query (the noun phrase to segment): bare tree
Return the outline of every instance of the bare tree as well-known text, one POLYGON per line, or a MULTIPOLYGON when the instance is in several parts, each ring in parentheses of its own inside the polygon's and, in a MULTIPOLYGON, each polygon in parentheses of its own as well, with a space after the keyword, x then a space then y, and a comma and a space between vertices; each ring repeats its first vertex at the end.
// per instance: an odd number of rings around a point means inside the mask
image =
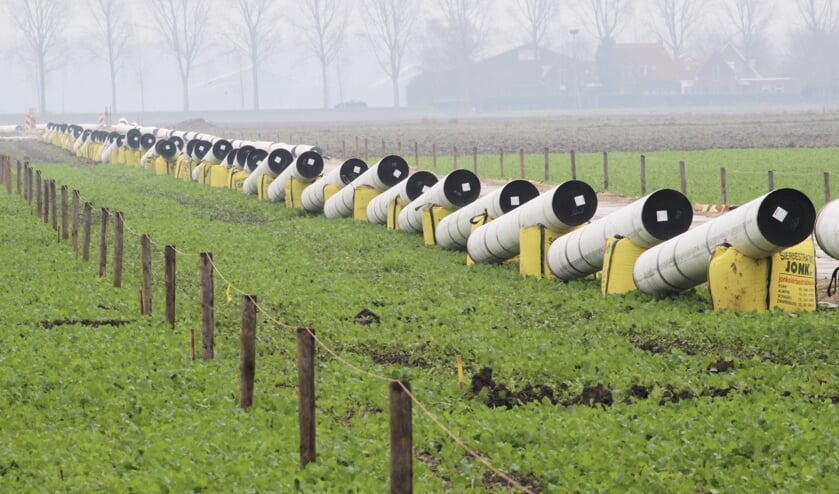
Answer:
POLYGON ((46 112, 46 75, 60 66, 61 62, 57 53, 58 43, 58 37, 65 24, 67 18, 66 3, 52 0, 10 0, 6 5, 9 14, 17 28, 23 36, 25 48, 21 53, 26 61, 34 64, 37 72, 39 111, 46 112))
POLYGON ((829 34, 836 30, 839 25, 839 6, 836 5, 834 0, 796 0, 798 8, 802 16, 807 31, 816 35, 824 35, 829 34))
POLYGON ((98 49, 94 50, 95 55, 103 58, 108 62, 111 88, 111 112, 117 112, 117 101, 116 76, 119 71, 129 36, 130 29, 124 0, 88 0, 90 16, 93 20, 95 32, 104 45, 104 52, 98 49))
POLYGON ((436 5, 439 16, 428 23, 427 34, 429 43, 423 55, 424 64, 438 69, 454 69, 462 72, 471 63, 475 61, 484 45, 487 31, 486 23, 492 0, 436 0, 436 5))
POLYGON ((762 41, 774 11, 774 0, 731 0, 723 4, 723 11, 728 21, 735 28, 735 34, 738 39, 738 47, 747 60, 755 60, 758 50, 758 46, 762 41))
POLYGON ((789 47, 789 70, 804 82, 804 92, 812 96, 834 97, 839 91, 839 65, 835 48, 839 43, 839 7, 834 0, 796 0, 804 27, 793 33, 789 47))
POLYGON ((589 29, 596 38, 601 44, 607 40, 614 40, 621 27, 621 23, 626 22, 631 13, 633 5, 633 0, 582 0, 582 6, 589 29))
POLYGON ((519 22, 526 31, 528 36, 528 41, 537 51, 542 45, 548 29, 551 23, 559 14, 559 0, 517 0, 518 7, 517 14, 519 22))
POLYGON ((363 4, 367 37, 373 46, 375 55, 379 64, 391 80, 392 85, 393 107, 400 107, 399 81, 407 48, 413 34, 413 30, 418 12, 418 3, 414 0, 365 0, 363 4))
POLYGON ((244 32, 232 37, 232 41, 242 51, 247 53, 251 67, 253 95, 253 109, 257 111, 260 107, 259 98, 259 69, 262 62, 266 59, 269 52, 267 48, 277 39, 275 28, 279 19, 279 12, 276 8, 276 2, 271 0, 233 0, 241 16, 240 25, 244 28, 244 32))
POLYGON ((703 14, 703 8, 706 4, 704 0, 655 0, 652 6, 656 15, 653 20, 654 29, 664 44, 670 51, 674 60, 678 60, 684 56, 688 39, 699 23, 703 14))
POLYGON ((303 22, 297 25, 298 30, 307 44, 309 49, 317 58, 320 63, 323 94, 323 108, 329 108, 328 68, 335 58, 344 40, 344 35, 346 28, 346 21, 348 14, 346 0, 300 0, 298 7, 302 8, 303 22))
POLYGON ((203 42, 209 16, 209 2, 205 0, 149 0, 151 4, 151 10, 157 31, 161 34, 167 47, 172 51, 177 63, 182 85, 183 103, 183 111, 190 111, 189 94, 189 82, 193 66, 198 56, 199 50, 203 42))

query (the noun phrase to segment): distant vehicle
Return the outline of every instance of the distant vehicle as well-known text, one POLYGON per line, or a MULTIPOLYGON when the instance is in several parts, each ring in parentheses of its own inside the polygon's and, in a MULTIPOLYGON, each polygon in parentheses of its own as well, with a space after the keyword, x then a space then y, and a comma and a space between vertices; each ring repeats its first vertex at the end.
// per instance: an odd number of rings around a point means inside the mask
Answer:
POLYGON ((356 109, 367 108, 367 103, 363 101, 353 99, 355 100, 349 100, 339 103, 334 106, 335 109, 356 109))

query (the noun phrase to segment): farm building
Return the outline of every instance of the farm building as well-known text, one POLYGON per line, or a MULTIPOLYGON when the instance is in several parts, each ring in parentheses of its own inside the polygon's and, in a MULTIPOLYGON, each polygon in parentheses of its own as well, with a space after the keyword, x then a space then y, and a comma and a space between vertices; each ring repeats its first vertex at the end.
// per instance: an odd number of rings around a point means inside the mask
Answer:
POLYGON ((601 73, 596 62, 567 56, 551 50, 526 44, 470 65, 466 69, 431 70, 420 73, 409 82, 406 89, 408 105, 486 111, 521 110, 548 108, 694 103, 728 103, 743 100, 796 97, 801 91, 800 83, 789 77, 765 77, 736 48, 728 44, 701 59, 674 60, 661 43, 617 43, 611 56, 615 61, 601 73))
POLYGON ((409 82, 407 88, 408 106, 434 106, 488 110, 530 109, 548 107, 573 106, 576 100, 575 87, 582 88, 593 79, 593 65, 591 61, 578 60, 541 47, 537 49, 532 45, 526 44, 475 63, 464 70, 454 69, 422 72, 409 82))

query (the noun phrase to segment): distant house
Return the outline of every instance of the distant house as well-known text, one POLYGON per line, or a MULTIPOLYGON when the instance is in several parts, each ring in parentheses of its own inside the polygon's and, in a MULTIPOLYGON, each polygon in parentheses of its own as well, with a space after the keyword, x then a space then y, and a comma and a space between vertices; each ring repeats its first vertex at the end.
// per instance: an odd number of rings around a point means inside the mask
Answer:
POLYGON ((622 95, 677 95, 683 93, 682 86, 683 80, 692 78, 693 65, 689 64, 681 64, 673 60, 668 53, 660 43, 620 43, 615 45, 615 56, 619 69, 618 93, 622 95))
POLYGON ((716 51, 704 60, 696 64, 696 71, 692 87, 689 92, 692 94, 732 94, 738 92, 738 80, 737 73, 730 63, 723 57, 722 53, 716 51))
POLYGON ((517 109, 528 109, 569 105, 579 96, 575 89, 584 86, 592 77, 591 62, 574 59, 545 48, 536 48, 532 45, 523 45, 475 63, 462 70, 428 71, 419 74, 409 82, 406 89, 408 106, 446 106, 496 110, 517 109))
POLYGON ((695 93, 712 95, 721 94, 771 94, 792 93, 800 91, 800 84, 790 77, 778 76, 764 76, 756 69, 754 60, 748 60, 732 44, 728 44, 710 54, 706 59, 699 63, 695 81, 695 93))

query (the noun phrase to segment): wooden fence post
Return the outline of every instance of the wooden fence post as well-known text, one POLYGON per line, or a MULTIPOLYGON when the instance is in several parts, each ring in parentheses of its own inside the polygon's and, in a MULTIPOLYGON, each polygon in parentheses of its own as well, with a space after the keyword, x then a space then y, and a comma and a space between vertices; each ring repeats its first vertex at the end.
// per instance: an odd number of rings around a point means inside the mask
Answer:
POLYGON ((61 214, 62 218, 61 227, 61 239, 65 241, 69 239, 69 221, 68 188, 66 185, 62 185, 60 195, 61 193, 61 214))
POLYGON ((44 225, 49 224, 50 198, 50 186, 49 188, 50 180, 48 179, 42 179, 43 188, 44 204, 42 221, 44 225))
POLYGON ((29 190, 29 182, 30 174, 28 165, 24 165, 24 186, 23 193, 25 201, 30 201, 29 190))
POLYGON ((385 155, 386 146, 385 145, 385 140, 386 139, 382 138, 381 143, 381 156, 384 157, 385 155))
POLYGON ((608 168, 608 152, 603 151, 603 182, 604 190, 608 190, 609 181, 608 168))
POLYGON ((457 161, 458 155, 457 150, 457 146, 453 146, 453 170, 456 170, 457 168, 457 161))
POLYGON ((396 494, 411 493, 413 487, 412 480, 412 462, 413 458, 412 445, 412 402, 408 393, 411 388, 408 382, 400 382, 394 381, 389 384, 390 424, 390 471, 391 493, 396 494))
POLYGON ((418 142, 415 141, 414 144, 415 167, 419 168, 419 155, 418 142))
POLYGON ((472 153, 473 169, 473 173, 477 175, 478 173, 478 156, 477 152, 478 150, 477 146, 473 146, 472 153))
POLYGON ((360 156, 359 150, 360 152, 359 141, 359 137, 357 136, 355 136, 355 156, 360 156))
POLYGON ((544 181, 548 183, 550 175, 549 152, 549 148, 545 147, 543 151, 544 155, 544 181))
POLYGON ((571 178, 575 180, 576 180, 577 176, 576 171, 576 155, 575 150, 571 150, 570 152, 570 156, 571 178))
POLYGON ((152 315, 152 266, 151 243, 150 238, 148 234, 142 234, 140 238, 142 271, 142 308, 141 315, 152 315))
POLYGON ((244 411, 251 407, 253 403, 255 368, 256 314, 257 309, 256 304, 256 297, 251 295, 243 295, 242 318, 240 341, 240 398, 239 405, 244 411))
POLYGON ((114 248, 113 275, 113 286, 120 289, 122 280, 123 255, 124 243, 124 224, 122 212, 116 212, 115 217, 114 248))
POLYGON ((79 250, 78 236, 79 220, 80 194, 78 190, 73 190, 72 195, 72 217, 71 236, 74 254, 74 258, 78 258, 79 250))
POLYGON ((21 173, 22 171, 21 166, 21 161, 17 159, 16 164, 16 190, 18 195, 21 195, 22 186, 21 183, 21 173))
POLYGON ((824 203, 827 204, 830 200, 831 196, 830 189, 829 172, 823 172, 824 188, 824 203))
POLYGON ((202 338, 203 360, 211 360, 214 356, 214 293, 213 270, 213 262, 211 252, 200 253, 201 283, 202 334, 202 338))
POLYGON ((681 191, 683 195, 687 196, 688 192, 687 192, 686 169, 684 160, 680 160, 679 165, 680 175, 681 191))
POLYGON ((525 179, 526 175, 525 156, 524 149, 520 147, 519 151, 519 155, 520 161, 519 159, 520 177, 521 179, 525 179))
POLYGON ((107 228, 109 217, 109 211, 105 208, 101 208, 100 244, 99 255, 100 262, 99 267, 99 278, 104 277, 106 273, 107 253, 107 228))
POLYGON ((33 192, 33 171, 28 162, 24 162, 27 169, 27 177, 28 181, 27 186, 27 199, 29 204, 30 210, 30 214, 32 210, 33 192))
POLYGON ((91 238, 92 210, 93 206, 91 202, 86 202, 84 206, 83 231, 83 261, 89 261, 91 238))
POLYGON ((297 328, 298 397, 299 401, 298 410, 300 441, 300 468, 305 468, 307 464, 316 460, 315 382, 314 369, 314 356, 315 349, 314 330, 310 328, 297 328))
POLYGON ((6 171, 5 176, 5 183, 8 195, 9 194, 10 196, 13 192, 12 181, 12 176, 11 161, 9 157, 5 157, 5 167, 6 171))
POLYGON ((727 195, 726 172, 726 168, 721 166, 720 171, 721 195, 721 204, 726 205, 727 203, 727 195))
POLYGON ((57 206, 57 202, 56 185, 55 180, 49 180, 50 188, 51 224, 54 231, 58 232, 57 206))
POLYGON ((432 166, 436 171, 437 165, 437 148, 436 143, 432 143, 432 166))
POLYGON ((369 142, 369 138, 365 136, 364 141, 364 150, 365 162, 369 161, 369 148, 368 146, 369 142))
POLYGON ((499 177, 502 178, 504 177, 504 151, 503 147, 499 149, 499 177))
POLYGON ((641 195, 644 196, 646 195, 646 157, 642 154, 640 157, 640 175, 641 195))
POLYGON ((42 210, 42 205, 43 201, 42 196, 42 180, 41 171, 37 169, 36 174, 36 209, 37 217, 41 219, 43 215, 42 210))
POLYGON ((176 277, 176 251, 173 245, 164 246, 165 293, 165 304, 166 320, 174 330, 175 322, 175 299, 176 277))
POLYGON ((774 190, 774 171, 769 169, 768 174, 768 191, 770 192, 774 190))

